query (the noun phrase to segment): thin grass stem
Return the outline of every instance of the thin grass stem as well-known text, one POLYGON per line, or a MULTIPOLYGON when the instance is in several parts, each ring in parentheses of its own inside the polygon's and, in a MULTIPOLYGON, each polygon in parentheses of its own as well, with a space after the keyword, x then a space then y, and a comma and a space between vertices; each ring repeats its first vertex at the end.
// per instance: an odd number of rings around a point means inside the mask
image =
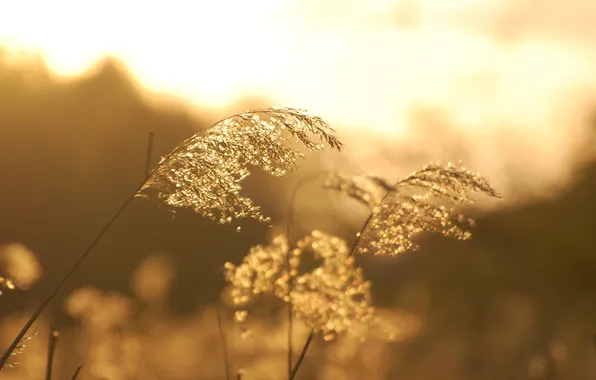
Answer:
POLYGON ((32 315, 20 331, 6 350, 0 359, 0 370, 4 367, 12 353, 26 334, 27 332, 45 309, 53 300, 64 285, 72 276, 88 256, 92 250, 97 244, 124 210, 129 203, 135 198, 136 192, 130 196, 112 216, 74 263, 47 297, 44 300, 32 315))
MULTIPOLYGON (((307 351, 314 337, 314 330, 311 329, 308 337, 303 347, 299 357, 295 365, 292 369, 289 380, 293 380, 295 377, 305 357, 307 351)), ((366 227, 371 220, 375 213, 370 213, 363 225, 360 231, 356 236, 356 240, 353 244, 349 255, 352 256, 355 254, 357 246, 360 242, 361 238, 366 227)), ((390 192, 387 192, 382 199, 381 203, 389 196, 390 192)))
POLYGON ((307 351, 314 337, 314 330, 311 330, 299 356, 295 365, 291 372, 290 376, 290 380, 293 380, 295 377, 305 357, 307 351))
MULTIPOLYGON (((288 379, 291 380, 293 371, 293 352, 292 348, 293 336, 293 314, 291 300, 291 293, 293 289, 293 278, 291 274, 290 259, 290 254, 288 253, 286 261, 287 274, 290 276, 287 296, 288 298, 288 335, 287 339, 288 353, 287 359, 288 373, 288 379)), ((287 219, 286 232, 287 241, 290 242, 291 236, 291 226, 293 225, 295 214, 295 206, 298 190, 305 184, 317 178, 321 172, 318 172, 299 179, 292 189, 290 196, 290 202, 287 219)))
POLYGON ((225 336, 223 329, 221 308, 219 303, 217 303, 216 308, 217 314, 217 318, 219 333, 221 341, 224 360, 225 372, 226 376, 226 380, 230 380, 229 365, 229 354, 226 343, 225 336))
POLYGON ((51 380, 52 376, 53 362, 55 351, 57 340, 59 334, 57 330, 51 329, 50 331, 48 347, 47 360, 46 373, 45 380, 51 380))
MULTIPOLYGON (((111 216, 103 227, 93 239, 84 251, 80 254, 78 259, 72 265, 54 288, 39 306, 26 323, 0 358, 0 370, 2 370, 17 346, 25 336, 27 332, 46 308, 54 299, 64 285, 73 275, 88 256, 93 249, 121 214, 128 205, 138 194, 145 184, 145 180, 133 194, 129 196, 115 213, 111 216)), ((166 159, 145 177, 150 178, 157 169, 167 161, 166 159)), ((167 157, 168 159, 180 149, 178 145, 167 157)), ((151 136, 149 145, 153 145, 153 139, 151 136)), ((148 151, 148 157, 150 152, 148 151)))
POLYGON ((146 159, 145 174, 148 178, 151 172, 150 168, 153 152, 154 144, 155 130, 150 130, 149 133, 148 138, 148 142, 146 155, 146 159))
POLYGON ((76 380, 79 374, 82 369, 83 365, 79 365, 75 371, 72 377, 71 376, 71 380, 76 380))

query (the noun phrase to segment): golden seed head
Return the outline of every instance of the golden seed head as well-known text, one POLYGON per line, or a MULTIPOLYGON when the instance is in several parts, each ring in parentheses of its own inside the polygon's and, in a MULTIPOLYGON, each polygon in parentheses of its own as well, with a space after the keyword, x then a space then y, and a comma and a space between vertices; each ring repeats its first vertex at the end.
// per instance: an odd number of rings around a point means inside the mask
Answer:
POLYGON ((308 115, 305 111, 289 108, 271 108, 266 110, 245 112, 225 119, 179 144, 170 155, 162 159, 158 167, 147 180, 138 195, 156 201, 160 201, 170 208, 190 208, 197 213, 220 223, 228 223, 237 218, 252 218, 264 223, 269 221, 251 199, 240 195, 242 181, 250 175, 249 167, 254 166, 259 167, 272 176, 281 177, 294 168, 297 160, 304 157, 303 153, 290 147, 288 143, 292 139, 310 150, 321 150, 324 142, 333 149, 341 150, 342 143, 335 137, 333 129, 319 117, 308 115))

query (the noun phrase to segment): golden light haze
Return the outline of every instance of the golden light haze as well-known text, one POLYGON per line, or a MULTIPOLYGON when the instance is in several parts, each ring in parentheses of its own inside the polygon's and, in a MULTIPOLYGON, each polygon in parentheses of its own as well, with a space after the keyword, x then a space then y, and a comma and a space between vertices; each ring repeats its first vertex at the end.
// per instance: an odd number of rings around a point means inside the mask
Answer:
POLYGON ((16 49, 40 50, 50 67, 59 75, 77 75, 105 54, 120 57, 145 86, 155 91, 175 93, 204 106, 224 107, 241 97, 257 94, 277 104, 305 108, 335 124, 373 129, 380 132, 406 133, 419 127, 411 120, 414 111, 423 107, 441 115, 434 128, 449 126, 466 132, 461 139, 472 148, 473 167, 496 178, 503 169, 497 162, 504 156, 515 157, 522 174, 540 177, 540 182, 560 180, 569 163, 569 152, 581 142, 585 118, 594 102, 596 56, 590 36, 596 35, 596 5, 584 0, 483 0, 433 0, 266 0, 170 1, 166 2, 130 1, 23 0, 0 3, 0 43, 16 49), (500 144, 507 139, 507 150, 500 144))

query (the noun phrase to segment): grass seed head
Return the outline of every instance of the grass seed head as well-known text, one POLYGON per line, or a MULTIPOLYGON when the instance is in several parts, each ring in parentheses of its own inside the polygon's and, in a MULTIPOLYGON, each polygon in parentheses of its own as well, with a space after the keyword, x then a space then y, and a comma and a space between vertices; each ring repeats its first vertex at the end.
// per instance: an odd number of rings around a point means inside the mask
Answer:
POLYGON ((342 144, 334 135, 334 130, 319 117, 308 115, 304 110, 273 107, 266 110, 250 111, 232 116, 195 135, 178 145, 171 154, 165 157, 143 186, 138 195, 154 200, 157 198, 171 208, 189 208, 201 215, 220 223, 228 223, 237 218, 249 218, 264 222, 269 221, 251 199, 240 195, 242 182, 250 173, 249 167, 257 166, 272 176, 280 177, 295 167, 297 160, 304 157, 304 153, 291 147, 291 139, 310 150, 322 150, 326 144, 333 149, 341 150, 342 144), (152 191, 157 191, 157 197, 151 197, 152 191))

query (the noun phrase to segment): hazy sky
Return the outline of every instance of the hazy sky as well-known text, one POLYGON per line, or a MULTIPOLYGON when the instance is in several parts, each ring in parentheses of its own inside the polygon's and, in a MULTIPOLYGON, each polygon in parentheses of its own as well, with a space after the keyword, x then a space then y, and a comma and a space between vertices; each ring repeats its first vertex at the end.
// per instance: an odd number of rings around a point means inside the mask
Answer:
POLYGON ((596 54, 592 46, 596 36, 596 2, 581 0, 366 0, 229 0, 207 1, 173 0, 165 2, 105 0, 99 1, 57 0, 0 1, 0 44, 41 51, 52 69, 65 76, 84 72, 100 55, 113 54, 124 60, 143 83, 151 89, 179 94, 203 105, 221 107, 246 94, 261 94, 281 105, 305 108, 335 123, 396 133, 414 129, 411 110, 423 107, 443 116, 437 122, 467 131, 464 140, 480 147, 473 154, 484 164, 475 166, 497 176, 503 154, 537 178, 553 181, 564 173, 569 149, 576 143, 587 111, 594 103, 596 83, 596 54))

